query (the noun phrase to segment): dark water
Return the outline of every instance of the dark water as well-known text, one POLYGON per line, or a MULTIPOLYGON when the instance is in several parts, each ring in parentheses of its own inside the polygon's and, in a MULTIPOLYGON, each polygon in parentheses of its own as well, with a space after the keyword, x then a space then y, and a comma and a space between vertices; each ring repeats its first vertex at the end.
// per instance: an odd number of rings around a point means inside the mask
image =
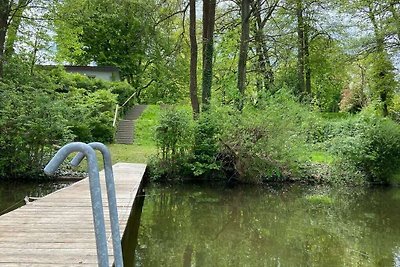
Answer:
POLYGON ((16 181, 0 181, 0 215, 4 214, 25 204, 24 199, 25 196, 32 197, 42 197, 48 194, 64 187, 72 183, 68 181, 54 181, 38 182, 16 181))
POLYGON ((321 187, 288 186, 280 188, 239 187, 231 188, 204 186, 187 186, 183 185, 174 187, 154 186, 147 188, 140 222, 138 239, 130 242, 137 248, 127 249, 131 256, 130 261, 136 266, 400 266, 400 188, 378 188, 372 189, 356 188, 337 190, 321 187))

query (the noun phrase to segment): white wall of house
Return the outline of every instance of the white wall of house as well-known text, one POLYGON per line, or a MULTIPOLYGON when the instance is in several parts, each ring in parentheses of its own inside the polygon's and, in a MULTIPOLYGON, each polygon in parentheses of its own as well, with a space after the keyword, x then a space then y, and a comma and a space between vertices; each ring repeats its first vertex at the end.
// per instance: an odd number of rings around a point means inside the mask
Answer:
POLYGON ((82 69, 84 70, 67 70, 68 72, 73 73, 78 73, 83 74, 91 78, 96 78, 108 81, 120 81, 120 77, 118 72, 114 71, 104 71, 88 70, 82 69))

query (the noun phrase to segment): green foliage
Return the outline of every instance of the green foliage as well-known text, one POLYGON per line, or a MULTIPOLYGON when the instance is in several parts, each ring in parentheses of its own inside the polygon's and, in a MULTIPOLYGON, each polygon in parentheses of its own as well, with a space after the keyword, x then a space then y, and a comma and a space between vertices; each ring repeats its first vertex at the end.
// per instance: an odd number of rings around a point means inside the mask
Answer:
POLYGON ((152 174, 152 178, 158 180, 178 180, 188 175, 187 161, 189 156, 189 151, 193 142, 193 127, 191 120, 190 113, 186 111, 167 106, 160 114, 158 125, 155 129, 155 139, 157 148, 159 152, 157 157, 152 158, 149 164, 152 174))
POLYGON ((111 87, 120 85, 117 83, 111 83, 90 79, 84 76, 75 74, 68 74, 60 69, 47 70, 37 69, 34 74, 26 73, 27 69, 21 68, 21 72, 8 68, 6 72, 11 78, 4 79, 5 83, 0 83, 0 114, 0 129, 1 133, 0 142, 0 177, 35 176, 42 173, 41 169, 54 152, 54 147, 62 145, 72 140, 86 142, 96 141, 109 143, 113 141, 115 129, 112 125, 117 96, 111 92, 111 87))
POLYGON ((193 159, 191 163, 191 168, 194 176, 205 176, 210 175, 212 171, 219 170, 219 163, 217 159, 218 152, 217 127, 217 122, 215 116, 213 118, 213 114, 208 112, 202 114, 196 122, 194 134, 193 159))
POLYGON ((71 140, 73 136, 70 131, 68 122, 63 115, 71 110, 65 103, 41 90, 27 86, 24 87, 0 83, 0 104, 1 108, 0 125, 0 177, 10 177, 22 176, 27 177, 38 174, 53 152, 53 145, 61 145, 71 140))
POLYGON ((223 151, 224 157, 229 160, 224 164, 231 165, 235 172, 238 179, 244 182, 252 182, 259 183, 267 181, 280 181, 288 179, 294 179, 301 176, 301 163, 307 161, 306 157, 308 149, 306 144, 307 136, 307 130, 311 123, 313 118, 312 114, 299 104, 288 93, 282 92, 278 92, 268 99, 263 107, 259 109, 246 108, 242 114, 236 114, 236 119, 229 122, 228 127, 224 131, 221 137, 221 141, 223 145, 223 151))
POLYGON ((55 31, 57 32, 56 40, 58 49, 57 56, 59 62, 67 61, 76 64, 85 65, 95 61, 99 66, 117 66, 121 72, 121 77, 134 87, 141 102, 152 103, 159 101, 166 103, 173 103, 185 97, 185 86, 188 82, 188 61, 183 51, 188 47, 182 40, 181 29, 176 26, 176 21, 172 23, 174 16, 166 20, 178 5, 176 1, 159 2, 154 0, 146 1, 138 1, 124 0, 117 3, 101 0, 87 1, 67 0, 61 2, 56 6, 54 16, 55 31))
MULTIPOLYGON (((167 145, 178 141, 165 133, 177 133, 178 138, 183 133, 176 129, 182 124, 175 113, 169 115, 167 120, 164 116, 163 127, 159 128, 159 137, 164 136, 162 149, 165 158, 174 158, 176 163, 173 167, 186 175, 206 177, 215 176, 221 169, 227 178, 234 177, 243 182, 259 183, 275 181, 299 180, 308 182, 340 184, 388 183, 395 180, 400 171, 400 126, 389 119, 383 118, 376 114, 372 108, 353 116, 326 114, 319 114, 309 110, 297 102, 295 98, 285 91, 279 91, 259 104, 257 109, 247 106, 241 114, 228 106, 213 105, 209 113, 205 114, 194 124, 194 139, 187 139, 185 153, 171 153, 178 148, 172 149, 173 145, 167 145)), ((163 164, 164 171, 173 165, 163 164)))
POLYGON ((321 35, 313 40, 311 43, 311 55, 310 62, 312 70, 311 74, 312 76, 312 87, 313 101, 320 111, 327 112, 337 112, 339 109, 339 104, 342 90, 348 78, 347 69, 347 59, 344 52, 338 42, 332 40, 321 35))
POLYGON ((384 112, 387 112, 387 106, 391 104, 391 99, 392 101, 394 91, 397 85, 395 80, 393 71, 394 67, 387 54, 382 52, 380 53, 376 53, 371 55, 370 60, 372 65, 369 71, 370 79, 370 85, 372 93, 372 98, 379 101, 381 105, 380 109, 383 113, 384 117, 388 115, 384 112))
MULTIPOLYGON (((385 183, 389 183, 393 177, 400 171, 400 126, 390 120, 365 111, 357 116, 332 124, 330 129, 326 131, 326 135, 327 139, 324 143, 329 151, 338 157, 338 167, 346 170, 347 176, 351 176, 351 171, 355 177, 366 177, 370 182, 385 183)), ((344 173, 343 169, 340 173, 344 173)))
MULTIPOLYGON (((117 100, 119 105, 122 106, 128 99, 128 98, 132 96, 135 92, 134 88, 126 82, 120 82, 116 83, 113 83, 110 88, 112 93, 118 95, 117 100)), ((135 98, 133 96, 124 107, 128 107, 127 108, 132 106, 136 103, 134 102, 135 98)))
POLYGON ((201 178, 210 178, 210 174, 215 174, 215 171, 219 170, 218 156, 217 123, 215 115, 210 113, 203 113, 198 121, 193 121, 189 112, 185 109, 180 109, 167 107, 161 115, 159 123, 156 129, 156 143, 160 153, 158 158, 154 158, 151 163, 152 177, 159 180, 168 180, 187 179, 192 177, 201 178))
POLYGON ((192 135, 190 115, 186 112, 182 110, 178 110, 174 108, 167 107, 161 115, 159 124, 156 129, 156 140, 157 146, 160 150, 162 160, 172 160, 179 156, 184 156, 188 151, 191 145, 192 135))

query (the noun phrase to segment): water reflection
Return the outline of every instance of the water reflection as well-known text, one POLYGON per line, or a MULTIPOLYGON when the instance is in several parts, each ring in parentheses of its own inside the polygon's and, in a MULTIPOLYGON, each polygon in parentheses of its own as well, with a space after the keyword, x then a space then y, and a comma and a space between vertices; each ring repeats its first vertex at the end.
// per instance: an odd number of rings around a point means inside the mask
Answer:
POLYGON ((24 198, 25 196, 34 197, 42 197, 50 193, 67 186, 73 182, 67 181, 47 181, 43 182, 13 181, 0 181, 0 215, 11 211, 25 204, 24 198))
POLYGON ((310 187, 290 186, 279 188, 239 187, 231 188, 204 186, 183 185, 174 187, 152 186, 146 189, 147 196, 144 202, 138 241, 135 252, 136 266, 399 266, 400 229, 399 231, 400 189, 388 188, 369 189, 355 188, 343 190, 335 190, 323 187, 310 187))

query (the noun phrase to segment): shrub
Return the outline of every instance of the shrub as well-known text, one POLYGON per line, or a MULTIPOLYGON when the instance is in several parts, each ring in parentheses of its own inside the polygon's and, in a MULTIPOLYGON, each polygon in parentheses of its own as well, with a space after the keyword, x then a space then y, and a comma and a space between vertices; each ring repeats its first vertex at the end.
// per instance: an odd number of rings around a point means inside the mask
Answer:
POLYGON ((217 159, 218 152, 217 127, 217 123, 214 118, 212 113, 207 112, 202 114, 196 122, 194 130, 193 158, 190 163, 192 172, 194 176, 210 176, 212 172, 220 168, 219 163, 217 159))
POLYGON ((356 177, 365 177, 369 182, 388 183, 394 175, 400 171, 400 126, 389 119, 378 116, 367 111, 363 111, 361 114, 336 123, 332 127, 325 143, 326 148, 332 153, 337 156, 336 166, 340 169, 346 169, 346 171, 340 171, 340 176, 344 173, 352 174, 356 177))
POLYGON ((34 88, 0 84, 0 104, 1 108, 0 125, 0 177, 13 177, 22 176, 27 177, 41 173, 41 169, 53 153, 53 145, 61 145, 68 141, 72 140, 72 135, 68 126, 68 121, 63 117, 64 112, 71 112, 70 107, 66 105, 61 101, 54 97, 34 88))
POLYGON ((159 151, 159 157, 152 159, 149 165, 151 170, 153 179, 160 180, 175 180, 180 179, 188 173, 187 166, 188 159, 191 147, 193 143, 193 127, 189 113, 183 110, 179 110, 173 107, 166 107, 160 115, 159 123, 155 131, 155 137, 156 145, 159 151))

